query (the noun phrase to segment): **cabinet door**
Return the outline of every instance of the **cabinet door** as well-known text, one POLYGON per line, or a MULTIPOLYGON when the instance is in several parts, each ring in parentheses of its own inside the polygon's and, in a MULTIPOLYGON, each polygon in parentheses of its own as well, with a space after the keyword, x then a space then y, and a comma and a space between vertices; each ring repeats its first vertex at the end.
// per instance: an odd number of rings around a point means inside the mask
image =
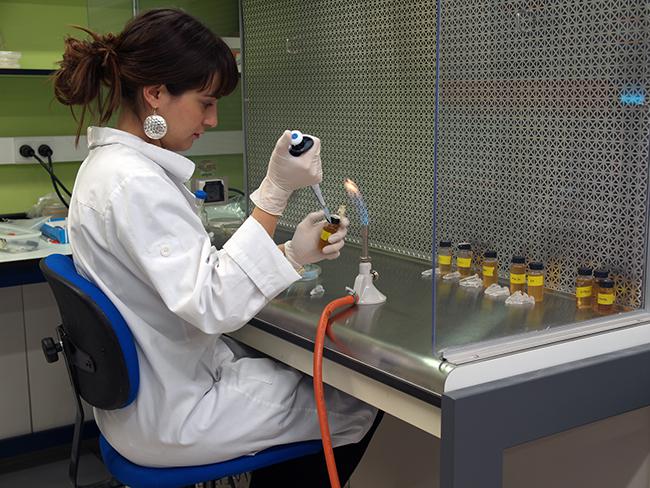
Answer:
MULTIPOLYGON (((75 415, 74 398, 62 356, 56 363, 47 363, 41 349, 41 339, 48 336, 56 337, 56 327, 61 323, 57 305, 50 288, 46 283, 23 285, 24 315, 26 339, 33 428, 35 432, 74 423, 75 415)), ((85 404, 86 420, 92 420, 92 409, 85 404)))
POLYGON ((27 368, 21 287, 0 288, 0 438, 5 438, 31 433, 27 368))

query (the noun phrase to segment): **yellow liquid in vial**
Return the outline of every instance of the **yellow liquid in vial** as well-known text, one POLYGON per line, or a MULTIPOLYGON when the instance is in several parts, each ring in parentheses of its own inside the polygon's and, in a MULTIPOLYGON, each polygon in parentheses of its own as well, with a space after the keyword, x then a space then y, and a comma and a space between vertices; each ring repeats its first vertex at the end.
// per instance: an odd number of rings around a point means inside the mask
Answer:
POLYGON ((461 276, 466 277, 472 275, 472 270, 471 266, 472 264, 472 260, 471 256, 469 257, 463 257, 459 256, 456 261, 457 265, 457 269, 461 275, 461 276))
POLYGON ((576 307, 579 309, 588 309, 592 307, 593 297, 593 279, 590 277, 583 277, 585 278, 578 277, 576 281, 576 307))
POLYGON ((483 286, 488 288, 490 285, 498 283, 498 271, 496 268, 496 262, 494 261, 491 262, 487 261, 483 263, 483 274, 482 272, 483 286))
POLYGON ((535 298, 535 302, 538 303, 538 302, 542 302, 544 297, 544 286, 528 286, 528 292, 527 290, 528 295, 529 295, 535 298))
POLYGON ((450 254, 439 254, 438 257, 438 266, 442 275, 446 274, 451 272, 451 268, 452 258, 450 254))
POLYGON ((600 290, 599 281, 598 279, 594 279, 592 291, 592 306, 593 310, 598 311, 598 297, 600 290))
POLYGON ((613 291, 610 287, 610 289, 600 289, 597 298, 597 311, 601 314, 611 314, 614 310, 614 306, 615 296, 613 291))
POLYGON ((511 265, 510 276, 510 293, 512 294, 518 291, 525 292, 526 282, 526 265, 517 263, 511 265))
POLYGON ((530 296, 534 297, 536 303, 543 301, 544 297, 544 275, 542 271, 531 271, 528 275, 527 282, 528 280, 528 288, 527 292, 530 296))

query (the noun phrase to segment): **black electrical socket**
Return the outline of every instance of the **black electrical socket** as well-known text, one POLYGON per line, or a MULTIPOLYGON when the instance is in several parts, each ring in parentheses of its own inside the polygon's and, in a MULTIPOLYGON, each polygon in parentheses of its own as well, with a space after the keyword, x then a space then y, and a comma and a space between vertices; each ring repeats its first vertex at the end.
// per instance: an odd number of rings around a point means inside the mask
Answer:
POLYGON ((21 145, 19 149, 19 153, 22 157, 26 158, 30 158, 34 156, 35 154, 34 149, 30 146, 26 144, 22 145, 21 145))
POLYGON ((38 148, 38 154, 43 157, 51 157, 53 154, 53 152, 49 145, 45 144, 41 144, 38 148))

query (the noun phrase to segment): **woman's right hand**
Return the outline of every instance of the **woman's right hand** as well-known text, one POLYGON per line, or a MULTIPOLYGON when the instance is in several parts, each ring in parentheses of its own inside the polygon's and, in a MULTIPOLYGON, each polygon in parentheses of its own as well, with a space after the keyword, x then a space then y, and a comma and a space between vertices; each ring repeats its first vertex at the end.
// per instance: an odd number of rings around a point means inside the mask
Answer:
POLYGON ((269 214, 279 216, 284 210, 293 191, 302 188, 322 182, 322 168, 320 156, 320 139, 309 135, 314 141, 313 147, 306 152, 297 157, 290 155, 289 150, 291 143, 291 132, 287 130, 277 141, 268 165, 267 173, 259 188, 249 196, 255 205, 269 214))

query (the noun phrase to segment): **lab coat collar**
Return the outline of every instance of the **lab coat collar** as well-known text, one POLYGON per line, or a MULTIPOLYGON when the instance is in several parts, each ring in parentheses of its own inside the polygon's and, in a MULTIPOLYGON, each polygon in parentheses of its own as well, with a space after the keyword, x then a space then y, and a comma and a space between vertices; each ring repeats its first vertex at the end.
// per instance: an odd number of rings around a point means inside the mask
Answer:
POLYGON ((90 151, 96 147, 114 144, 122 144, 136 150, 159 165, 166 171, 183 183, 189 180, 194 172, 195 164, 187 158, 181 155, 146 142, 140 138, 127 132, 112 128, 104 127, 94 127, 90 126, 87 131, 88 147, 90 151))

